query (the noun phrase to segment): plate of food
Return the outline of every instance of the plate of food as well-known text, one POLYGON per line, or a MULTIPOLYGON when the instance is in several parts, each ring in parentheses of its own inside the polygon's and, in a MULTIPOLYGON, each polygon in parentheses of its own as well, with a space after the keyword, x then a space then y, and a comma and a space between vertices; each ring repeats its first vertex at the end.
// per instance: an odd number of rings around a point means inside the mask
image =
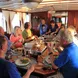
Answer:
POLYGON ((30 63, 30 59, 28 58, 20 58, 22 59, 17 59, 15 62, 16 65, 19 66, 25 66, 29 64, 30 63))

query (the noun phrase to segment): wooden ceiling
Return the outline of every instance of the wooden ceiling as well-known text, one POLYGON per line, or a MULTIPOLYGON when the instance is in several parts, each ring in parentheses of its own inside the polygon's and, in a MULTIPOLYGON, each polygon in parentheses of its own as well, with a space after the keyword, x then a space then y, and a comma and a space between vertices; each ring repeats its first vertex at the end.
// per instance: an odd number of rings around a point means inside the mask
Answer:
POLYGON ((32 5, 32 3, 26 4, 28 3, 23 3, 22 0, 0 0, 0 8, 5 9, 13 10, 27 12, 34 12, 47 11, 51 10, 52 11, 66 10, 78 10, 78 0, 42 0, 42 2, 38 4, 38 7, 36 4, 32 5))

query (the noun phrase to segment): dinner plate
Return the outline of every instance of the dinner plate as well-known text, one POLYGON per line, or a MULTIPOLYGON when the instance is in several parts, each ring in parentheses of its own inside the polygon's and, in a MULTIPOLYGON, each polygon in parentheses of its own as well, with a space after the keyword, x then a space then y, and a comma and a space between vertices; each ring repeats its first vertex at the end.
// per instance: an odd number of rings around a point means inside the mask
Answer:
POLYGON ((29 61, 25 63, 23 63, 21 61, 21 59, 17 59, 15 62, 16 65, 19 66, 26 66, 30 63, 30 59, 29 58, 25 58, 29 61))

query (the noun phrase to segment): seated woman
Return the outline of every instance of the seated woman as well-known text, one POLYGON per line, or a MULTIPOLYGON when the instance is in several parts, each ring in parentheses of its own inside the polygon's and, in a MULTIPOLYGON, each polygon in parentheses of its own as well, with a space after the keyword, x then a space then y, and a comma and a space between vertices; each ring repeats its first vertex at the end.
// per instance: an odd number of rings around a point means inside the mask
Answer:
POLYGON ((55 31, 57 31, 56 34, 58 34, 63 27, 65 27, 62 23, 62 21, 60 19, 57 23, 58 29, 55 31))
POLYGON ((23 40, 21 28, 19 26, 15 26, 14 30, 14 34, 13 32, 10 37, 10 41, 14 44, 14 48, 22 47, 23 43, 23 40))
POLYGON ((32 40, 35 39, 35 35, 34 37, 31 31, 31 27, 29 22, 27 22, 24 24, 24 28, 25 28, 23 32, 22 33, 23 39, 24 37, 24 42, 27 42, 32 40))
POLYGON ((54 20, 51 20, 50 23, 49 29, 49 33, 55 34, 57 31, 56 31, 58 28, 58 26, 56 25, 54 20))

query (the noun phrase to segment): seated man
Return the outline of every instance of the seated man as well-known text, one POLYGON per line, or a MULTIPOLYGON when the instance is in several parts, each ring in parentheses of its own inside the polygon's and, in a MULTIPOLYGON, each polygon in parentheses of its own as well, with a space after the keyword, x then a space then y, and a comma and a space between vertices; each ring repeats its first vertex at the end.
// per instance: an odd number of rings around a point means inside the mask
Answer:
MULTIPOLYGON (((5 54, 7 50, 7 41, 5 37, 4 36, 0 36, 0 78, 21 78, 21 77, 18 71, 17 70, 16 66, 12 63, 6 60, 5 59, 5 54)), ((29 78, 30 74, 34 71, 34 66, 32 66, 23 77, 24 78, 29 78)))
POLYGON ((8 47, 7 51, 10 51, 12 46, 12 44, 8 38, 6 35, 5 37, 4 30, 1 26, 0 28, 0 35, 4 36, 6 39, 8 43, 8 45, 7 43, 8 47))
POLYGON ((25 30, 22 32, 22 35, 24 39, 24 42, 27 42, 34 39, 36 37, 34 36, 33 35, 31 31, 31 27, 29 22, 26 22, 24 25, 25 30))
POLYGON ((50 54, 49 52, 50 57, 52 60, 52 66, 54 69, 58 69, 59 67, 60 71, 64 77, 65 78, 77 78, 78 74, 78 49, 77 45, 73 43, 73 36, 69 30, 67 28, 65 31, 61 31, 60 38, 60 43, 64 48, 64 49, 57 59, 53 59, 53 56, 51 52, 51 48, 49 47, 48 47, 50 54))
POLYGON ((48 28, 47 24, 46 23, 44 18, 42 18, 41 21, 40 26, 39 24, 38 29, 40 32, 40 36, 46 34, 47 34, 48 28))

